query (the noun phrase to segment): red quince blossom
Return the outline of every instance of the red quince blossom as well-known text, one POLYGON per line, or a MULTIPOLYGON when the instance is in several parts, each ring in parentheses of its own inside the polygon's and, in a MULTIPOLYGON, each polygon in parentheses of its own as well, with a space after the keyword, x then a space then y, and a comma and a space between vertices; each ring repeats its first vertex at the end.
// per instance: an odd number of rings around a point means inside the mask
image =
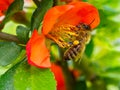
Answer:
POLYGON ((0 0, 0 16, 4 15, 5 11, 7 10, 9 6, 14 0, 0 0))
POLYGON ((52 30, 57 28, 57 26, 69 24, 69 25, 73 25, 75 26, 79 24, 80 23, 84 23, 89 25, 90 24, 91 29, 97 27, 100 21, 98 10, 92 5, 86 2, 73 2, 66 5, 52 7, 52 8, 48 10, 43 19, 43 25, 41 34, 37 34, 39 33, 35 30, 34 30, 31 38, 27 44, 26 51, 27 49, 28 62, 32 65, 37 66, 41 68, 49 68, 51 66, 50 61, 50 56, 49 51, 46 46, 45 43, 45 39, 48 33, 49 34, 52 30), (91 21, 95 20, 94 21, 94 22, 91 21))
POLYGON ((57 83, 57 90, 67 90, 66 87, 65 80, 61 67, 55 64, 52 64, 51 67, 51 71, 54 73, 55 79, 57 83))
POLYGON ((37 66, 41 68, 47 68, 51 66, 50 61, 50 57, 49 52, 45 45, 45 36, 43 34, 39 35, 37 31, 38 30, 34 30, 31 38, 28 42, 26 48, 28 58, 28 62, 29 64, 37 66))

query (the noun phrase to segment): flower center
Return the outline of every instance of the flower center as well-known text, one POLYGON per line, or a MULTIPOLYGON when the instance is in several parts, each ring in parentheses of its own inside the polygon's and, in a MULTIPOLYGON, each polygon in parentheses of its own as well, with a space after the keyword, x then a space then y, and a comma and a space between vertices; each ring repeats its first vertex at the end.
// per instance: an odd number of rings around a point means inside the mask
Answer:
POLYGON ((65 24, 66 25, 54 26, 54 27, 47 36, 49 38, 55 41, 60 47, 64 48, 68 47, 73 43, 70 43, 74 41, 76 36, 78 36, 77 31, 78 31, 78 27, 77 29, 76 26, 65 24))
POLYGON ((79 42, 85 43, 88 36, 88 34, 87 36, 88 32, 91 32, 85 28, 84 27, 83 23, 82 25, 81 23, 78 28, 78 25, 76 26, 68 24, 63 24, 65 25, 54 25, 54 28, 49 32, 50 33, 46 36, 56 42, 59 46, 63 48, 67 48, 73 45, 75 45, 79 44, 79 42))

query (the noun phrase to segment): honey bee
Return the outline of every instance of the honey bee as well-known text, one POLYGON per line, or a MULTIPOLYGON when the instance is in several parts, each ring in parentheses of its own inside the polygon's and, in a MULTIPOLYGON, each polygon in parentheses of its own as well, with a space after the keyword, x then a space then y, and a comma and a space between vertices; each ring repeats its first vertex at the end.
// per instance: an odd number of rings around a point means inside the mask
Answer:
POLYGON ((78 32, 79 36, 77 36, 75 40, 73 42, 71 46, 65 51, 64 55, 64 59, 67 60, 73 60, 77 61, 80 60, 85 49, 86 44, 90 41, 91 33, 90 35, 91 30, 90 26, 82 23, 80 23, 80 24, 76 26, 79 30, 78 32))
POLYGON ((65 51, 63 56, 64 60, 73 60, 77 61, 80 60, 85 49, 86 44, 90 41, 91 34, 89 33, 91 33, 91 29, 90 25, 94 20, 88 25, 84 23, 81 23, 77 25, 76 26, 67 24, 63 25, 59 25, 58 27, 58 25, 54 26, 54 27, 51 31, 47 36, 49 38, 56 42, 59 46, 66 49, 66 51, 65 51))

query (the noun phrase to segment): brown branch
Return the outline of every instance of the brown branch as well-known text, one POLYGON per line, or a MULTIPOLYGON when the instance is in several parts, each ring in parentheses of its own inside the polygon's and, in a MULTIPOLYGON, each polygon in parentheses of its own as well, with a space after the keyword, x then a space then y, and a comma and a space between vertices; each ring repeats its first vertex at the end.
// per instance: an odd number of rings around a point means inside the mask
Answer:
POLYGON ((1 40, 12 41, 18 43, 20 43, 19 38, 18 40, 17 36, 9 34, 2 32, 0 32, 0 38, 1 40))

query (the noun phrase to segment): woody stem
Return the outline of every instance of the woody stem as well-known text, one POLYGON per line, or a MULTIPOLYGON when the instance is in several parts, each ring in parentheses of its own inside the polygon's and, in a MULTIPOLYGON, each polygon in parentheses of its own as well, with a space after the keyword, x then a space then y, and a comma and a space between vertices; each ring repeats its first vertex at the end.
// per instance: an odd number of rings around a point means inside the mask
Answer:
POLYGON ((17 43, 21 43, 20 42, 17 37, 17 36, 9 34, 2 32, 0 32, 0 38, 1 40, 12 41, 17 43))

